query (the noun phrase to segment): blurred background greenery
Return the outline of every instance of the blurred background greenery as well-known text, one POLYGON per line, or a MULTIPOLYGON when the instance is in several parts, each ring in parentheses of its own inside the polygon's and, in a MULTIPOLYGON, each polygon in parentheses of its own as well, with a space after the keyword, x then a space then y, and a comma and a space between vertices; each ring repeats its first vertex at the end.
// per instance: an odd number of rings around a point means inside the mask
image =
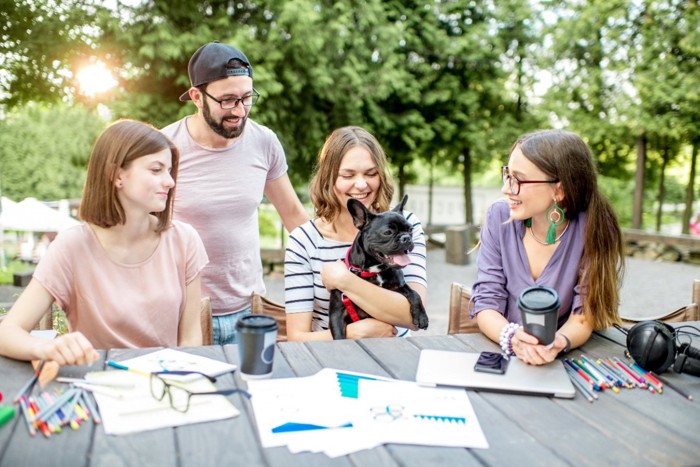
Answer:
MULTIPOLYGON (((203 44, 216 39, 241 48, 253 63, 256 89, 263 95, 250 117, 276 131, 286 151, 291 178, 302 200, 308 201, 307 185, 316 155, 328 133, 341 125, 362 125, 374 133, 385 147, 401 192, 410 184, 463 186, 466 222, 473 221, 471 197, 474 186, 499 186, 499 171, 516 136, 536 128, 555 127, 577 131, 590 145, 598 161, 602 188, 614 203, 624 226, 658 230, 666 223, 680 224, 679 231, 687 233, 689 219, 697 206, 696 162, 700 139, 700 12, 696 0, 479 0, 357 0, 352 2, 321 0, 108 0, 0 1, 0 191, 15 200, 30 196, 45 200, 80 197, 90 146, 104 125, 117 118, 136 118, 160 127, 193 112, 192 104, 178 102, 178 96, 189 87, 187 64, 192 53, 203 44)), ((273 245, 281 237, 275 213, 260 213, 265 245, 273 245)))

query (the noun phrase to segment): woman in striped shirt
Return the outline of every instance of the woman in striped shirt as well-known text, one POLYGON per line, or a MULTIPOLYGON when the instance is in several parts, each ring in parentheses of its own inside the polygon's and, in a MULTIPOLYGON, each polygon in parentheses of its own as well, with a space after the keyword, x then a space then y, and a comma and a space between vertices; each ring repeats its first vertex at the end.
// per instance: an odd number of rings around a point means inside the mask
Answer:
MULTIPOLYGON (((407 299, 399 293, 385 289, 364 280, 349 271, 344 263, 345 256, 358 232, 346 205, 350 197, 359 200, 373 212, 382 212, 389 209, 394 189, 385 153, 374 136, 362 128, 350 126, 337 129, 328 137, 319 154, 316 171, 311 184, 311 198, 314 205, 316 217, 297 228, 290 235, 285 258, 285 295, 287 318, 287 334, 289 340, 332 340, 328 326, 329 290, 338 289, 373 317, 350 324, 347 328, 347 338, 387 337, 409 335, 409 329, 414 329, 407 299)), ((425 304, 427 287, 426 266, 426 246, 421 223, 413 213, 404 210, 404 215, 413 226, 414 249, 410 254, 411 263, 402 269, 408 285, 416 291, 425 304)))

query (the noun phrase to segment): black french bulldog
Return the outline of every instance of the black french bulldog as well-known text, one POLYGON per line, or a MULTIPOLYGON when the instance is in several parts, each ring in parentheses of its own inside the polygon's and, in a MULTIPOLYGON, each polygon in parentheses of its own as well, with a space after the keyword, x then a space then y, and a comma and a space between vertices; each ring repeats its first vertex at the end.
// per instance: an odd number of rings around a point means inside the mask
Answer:
MULTIPOLYGON (((359 232, 346 257, 346 264, 353 273, 377 285, 400 293, 408 299, 413 323, 420 329, 426 329, 428 325, 428 317, 419 294, 406 284, 401 268, 411 262, 407 254, 414 248, 412 237, 412 226, 402 214, 408 196, 404 196, 401 202, 390 211, 377 214, 370 212, 360 201, 348 199, 347 207, 359 232)), ((346 298, 342 292, 336 289, 331 291, 329 307, 329 325, 333 339, 345 339, 347 325, 355 321, 371 316, 346 298)))

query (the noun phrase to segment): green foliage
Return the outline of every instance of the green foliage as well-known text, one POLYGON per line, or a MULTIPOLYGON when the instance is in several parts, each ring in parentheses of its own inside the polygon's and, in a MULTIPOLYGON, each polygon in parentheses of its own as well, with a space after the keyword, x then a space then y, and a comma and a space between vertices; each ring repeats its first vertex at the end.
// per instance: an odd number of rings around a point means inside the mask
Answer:
MULTIPOLYGON (((429 179, 431 166, 434 179, 465 184, 468 197, 472 182, 506 160, 509 148, 518 135, 538 127, 561 126, 579 133, 593 149, 601 173, 620 182, 609 193, 615 197, 622 188, 632 193, 638 135, 646 135, 648 143, 645 204, 678 199, 678 186, 667 175, 688 162, 678 156, 689 147, 700 148, 700 9, 696 0, 590 0, 486 0, 474 3, 461 0, 359 0, 351 3, 332 0, 248 0, 239 2, 194 0, 115 2, 110 9, 97 0, 0 2, 0 100, 11 109, 19 109, 28 102, 89 101, 76 92, 74 76, 80 65, 99 59, 115 71, 120 86, 112 93, 101 97, 115 118, 128 117, 163 126, 196 110, 191 103, 179 103, 178 96, 188 88, 187 63, 192 53, 202 44, 216 39, 240 47, 253 62, 256 89, 263 95, 250 117, 274 129, 287 152, 291 179, 297 187, 306 185, 320 147, 332 129, 345 125, 362 125, 374 133, 386 149, 399 184, 429 179)), ((17 198, 28 194, 44 198, 64 197, 83 184, 81 170, 90 145, 96 132, 88 120, 65 115, 62 107, 31 107, 9 113, 0 125, 0 158, 5 193, 17 198), (48 149, 59 150, 64 165, 57 164, 48 153, 48 149)), ((689 207, 697 190, 689 179, 685 202, 689 207)))
POLYGON ((34 269, 34 265, 21 261, 17 260, 13 260, 8 262, 5 269, 0 268, 0 284, 5 285, 9 285, 13 284, 13 274, 19 272, 23 272, 28 271, 34 269))
POLYGON ((74 86, 73 78, 75 70, 90 59, 97 52, 93 48, 93 40, 98 31, 89 26, 102 7, 102 2, 94 0, 58 0, 46 1, 24 0, 0 0, 0 54, 3 72, 0 76, 0 99, 11 106, 20 105, 33 101, 58 102, 67 94, 72 97, 74 86))
POLYGON ((3 195, 18 201, 26 197, 54 200, 66 198, 80 198, 84 181, 85 168, 94 140, 105 124, 96 114, 80 106, 69 107, 63 104, 47 105, 32 104, 18 109, 8 114, 4 120, 0 120, 0 176, 3 195))
POLYGON ((619 222, 622 227, 631 227, 632 223, 633 194, 634 182, 630 180, 622 180, 610 177, 599 175, 598 179, 599 187, 603 193, 612 205, 618 217, 619 222))

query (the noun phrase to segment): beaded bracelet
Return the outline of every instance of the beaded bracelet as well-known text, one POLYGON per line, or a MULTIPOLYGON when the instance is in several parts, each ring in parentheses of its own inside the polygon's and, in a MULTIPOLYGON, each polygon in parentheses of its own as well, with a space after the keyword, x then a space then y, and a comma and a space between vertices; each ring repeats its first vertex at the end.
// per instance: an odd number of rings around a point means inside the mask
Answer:
POLYGON ((504 353, 510 356, 515 355, 512 346, 512 338, 515 333, 520 327, 520 325, 516 323, 509 323, 504 326, 500 333, 499 340, 500 346, 504 353))

